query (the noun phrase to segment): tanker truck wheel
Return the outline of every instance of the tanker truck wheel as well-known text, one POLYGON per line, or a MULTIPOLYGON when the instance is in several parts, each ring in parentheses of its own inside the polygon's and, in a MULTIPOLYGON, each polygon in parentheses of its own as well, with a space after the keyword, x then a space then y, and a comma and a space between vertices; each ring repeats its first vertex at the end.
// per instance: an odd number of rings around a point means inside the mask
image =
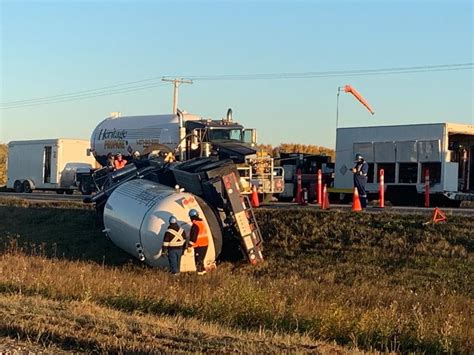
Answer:
POLYGON ((21 181, 17 180, 14 183, 14 191, 17 193, 22 193, 23 191, 23 185, 21 181))
POLYGON ((23 192, 28 193, 32 193, 33 190, 31 184, 28 180, 25 180, 23 183, 23 192))

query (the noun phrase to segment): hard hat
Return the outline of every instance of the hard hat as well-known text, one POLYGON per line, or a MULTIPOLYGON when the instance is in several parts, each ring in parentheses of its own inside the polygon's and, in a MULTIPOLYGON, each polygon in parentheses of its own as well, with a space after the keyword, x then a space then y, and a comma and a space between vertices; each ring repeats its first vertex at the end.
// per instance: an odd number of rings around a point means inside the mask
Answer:
POLYGON ((355 155, 355 161, 363 160, 364 159, 362 155, 358 153, 355 155))
POLYGON ((170 224, 174 224, 177 223, 177 219, 176 217, 172 215, 171 217, 170 215, 169 222, 170 224))
POLYGON ((191 209, 189 212, 189 217, 191 218, 195 217, 199 217, 199 214, 197 210, 195 209, 191 209))

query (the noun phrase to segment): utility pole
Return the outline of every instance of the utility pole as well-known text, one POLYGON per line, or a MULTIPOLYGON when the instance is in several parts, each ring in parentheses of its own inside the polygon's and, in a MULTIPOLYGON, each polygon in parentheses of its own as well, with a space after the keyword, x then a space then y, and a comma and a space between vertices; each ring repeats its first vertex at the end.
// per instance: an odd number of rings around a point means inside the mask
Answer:
POLYGON ((177 114, 178 96, 178 88, 180 84, 184 83, 189 84, 193 84, 192 80, 184 79, 176 79, 178 78, 172 79, 162 78, 162 81, 168 82, 172 82, 174 88, 173 93, 173 114, 177 114))

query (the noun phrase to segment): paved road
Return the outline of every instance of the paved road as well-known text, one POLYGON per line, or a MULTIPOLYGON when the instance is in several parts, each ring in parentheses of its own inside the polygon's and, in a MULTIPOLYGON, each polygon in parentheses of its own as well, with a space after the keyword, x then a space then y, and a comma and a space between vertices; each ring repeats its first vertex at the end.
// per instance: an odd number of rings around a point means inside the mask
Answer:
MULTIPOLYGON (((85 196, 78 194, 69 195, 63 194, 60 195, 53 192, 39 192, 35 191, 29 194, 23 193, 0 192, 0 197, 17 198, 40 201, 82 201, 85 196)), ((391 207, 387 207, 383 209, 369 206, 366 211, 369 213, 378 213, 382 212, 412 214, 433 214, 433 208, 411 207, 403 207, 399 206, 391 207)), ((281 209, 288 208, 299 208, 320 209, 319 205, 309 204, 305 206, 300 206, 295 203, 284 203, 276 202, 260 206, 263 208, 281 209)), ((443 208, 441 209, 448 215, 463 215, 474 216, 474 209, 458 208, 443 208)), ((330 210, 350 211, 352 205, 337 204, 331 204, 330 210)))

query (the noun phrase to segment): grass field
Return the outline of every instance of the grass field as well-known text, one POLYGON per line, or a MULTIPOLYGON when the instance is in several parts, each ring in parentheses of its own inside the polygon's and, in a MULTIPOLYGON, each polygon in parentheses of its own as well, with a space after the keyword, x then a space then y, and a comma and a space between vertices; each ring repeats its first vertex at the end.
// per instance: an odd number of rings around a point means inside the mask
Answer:
POLYGON ((132 260, 104 238, 95 223, 92 211, 73 204, 63 208, 55 205, 0 201, 0 233, 2 253, 0 260, 0 309, 6 310, 0 316, 0 335, 34 339, 43 344, 67 349, 93 351, 138 351, 176 349, 183 351, 232 351, 236 349, 249 352, 316 351, 330 352, 338 348, 329 344, 335 343, 348 349, 437 352, 468 352, 474 350, 473 294, 474 290, 474 219, 465 217, 449 217, 449 223, 422 227, 425 216, 351 214, 333 211, 329 213, 306 210, 257 210, 257 216, 265 241, 266 262, 256 268, 242 263, 221 263, 216 271, 203 277, 188 273, 175 278, 164 271, 150 268, 132 260), (8 316, 8 309, 14 310, 14 316, 8 316))

